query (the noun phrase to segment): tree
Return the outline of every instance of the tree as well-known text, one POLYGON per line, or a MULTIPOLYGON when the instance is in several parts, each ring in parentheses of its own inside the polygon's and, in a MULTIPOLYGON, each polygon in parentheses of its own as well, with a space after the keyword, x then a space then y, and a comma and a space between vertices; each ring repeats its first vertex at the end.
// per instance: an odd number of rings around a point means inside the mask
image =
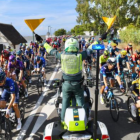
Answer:
POLYGON ((66 35, 66 30, 64 29, 57 29, 59 30, 55 31, 54 35, 55 33, 55 37, 56 36, 66 35))
POLYGON ((85 31, 84 26, 80 25, 76 25, 72 30, 71 28, 71 33, 75 35, 84 35, 83 31, 84 32, 85 31))
POLYGON ((122 28, 129 25, 129 24, 134 23, 134 26, 139 27, 140 27, 140 0, 75 0, 77 1, 77 5, 76 10, 78 13, 77 22, 82 25, 84 25, 87 29, 86 25, 88 25, 88 23, 91 27, 89 28, 93 28, 96 34, 99 33, 99 27, 101 30, 101 34, 106 31, 107 27, 105 23, 103 22, 102 17, 103 16, 110 17, 114 17, 112 16, 117 15, 117 17, 114 25, 115 31, 115 32, 120 28, 122 28), (94 24, 91 24, 92 23, 94 24))

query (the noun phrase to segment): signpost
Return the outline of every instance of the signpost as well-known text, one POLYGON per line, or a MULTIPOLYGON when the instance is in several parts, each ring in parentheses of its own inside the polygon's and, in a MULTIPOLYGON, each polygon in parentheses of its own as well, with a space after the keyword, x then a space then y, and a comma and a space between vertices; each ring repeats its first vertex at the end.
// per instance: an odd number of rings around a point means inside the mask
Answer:
POLYGON ((31 30, 33 33, 33 42, 34 40, 34 30, 43 22, 45 18, 41 18, 43 19, 28 19, 24 20, 25 22, 31 30))
POLYGON ((99 52, 100 50, 104 50, 105 48, 105 46, 101 44, 96 44, 92 46, 92 47, 93 50, 97 50, 97 60, 96 75, 96 82, 95 97, 95 106, 94 121, 94 140, 96 140, 97 134, 97 124, 98 110, 98 96, 99 92, 98 85, 99 71, 99 52))

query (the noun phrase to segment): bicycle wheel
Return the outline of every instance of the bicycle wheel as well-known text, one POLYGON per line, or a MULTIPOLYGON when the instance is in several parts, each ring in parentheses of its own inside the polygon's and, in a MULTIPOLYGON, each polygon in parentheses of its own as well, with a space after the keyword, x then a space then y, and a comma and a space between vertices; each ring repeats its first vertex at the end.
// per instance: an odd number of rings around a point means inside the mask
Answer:
POLYGON ((131 105, 134 104, 135 104, 135 100, 134 97, 130 96, 129 95, 127 102, 128 111, 129 111, 131 117, 134 121, 138 121, 138 118, 133 116, 131 112, 131 105))
POLYGON ((24 120, 25 110, 25 101, 22 99, 20 99, 19 101, 19 105, 20 115, 21 121, 23 124, 24 120))
POLYGON ((42 93, 42 81, 41 77, 39 77, 37 82, 37 86, 38 94, 41 95, 42 93))
POLYGON ((112 118, 116 123, 118 121, 119 117, 119 109, 117 100, 115 98, 111 98, 110 101, 110 113, 112 118))
POLYGON ((11 121, 10 123, 9 119, 5 118, 5 140, 12 140, 12 136, 11 127, 11 121))

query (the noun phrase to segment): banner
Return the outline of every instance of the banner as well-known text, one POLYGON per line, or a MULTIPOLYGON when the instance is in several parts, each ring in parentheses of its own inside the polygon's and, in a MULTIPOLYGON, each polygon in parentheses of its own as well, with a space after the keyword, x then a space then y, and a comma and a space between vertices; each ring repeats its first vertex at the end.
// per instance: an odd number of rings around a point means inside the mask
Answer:
POLYGON ((116 16, 115 16, 112 18, 102 17, 102 18, 107 25, 108 27, 108 31, 110 29, 114 22, 116 18, 116 16))
POLYGON ((41 18, 43 19, 28 19, 24 20, 25 22, 31 30, 32 32, 43 22, 45 18, 41 18))

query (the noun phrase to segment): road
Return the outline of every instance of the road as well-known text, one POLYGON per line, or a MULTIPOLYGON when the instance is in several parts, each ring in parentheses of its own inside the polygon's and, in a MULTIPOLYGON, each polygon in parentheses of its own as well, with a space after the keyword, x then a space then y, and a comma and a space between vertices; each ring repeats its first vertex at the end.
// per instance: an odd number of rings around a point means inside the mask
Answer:
MULTIPOLYGON (((44 87, 44 91, 41 96, 38 95, 35 83, 36 78, 35 75, 32 79, 34 80, 32 84, 29 89, 29 96, 26 102, 25 120, 22 128, 21 131, 16 131, 14 127, 12 133, 13 137, 12 140, 42 140, 45 127, 47 124, 53 121, 59 120, 54 105, 54 96, 56 93, 56 89, 53 89, 51 85, 53 79, 57 78, 61 78, 62 72, 61 74, 60 65, 55 63, 53 57, 49 57, 48 65, 46 70, 48 83, 47 87, 44 87)), ((105 105, 101 105, 99 101, 98 106, 98 120, 105 123, 108 129, 110 136, 111 140, 136 140, 138 135, 140 131, 140 126, 132 121, 129 114, 127 110, 126 102, 127 98, 126 96, 122 96, 117 92, 119 91, 114 91, 117 98, 119 102, 120 112, 120 117, 118 122, 114 122, 111 117, 109 110, 109 108, 106 108, 105 105)), ((94 99, 95 94, 94 93, 95 89, 95 85, 93 88, 90 88, 91 97, 94 99)), ((92 116, 93 118, 94 110, 94 105, 93 103, 92 112, 92 116)), ((93 69, 92 73, 95 77, 95 69, 93 69)))

